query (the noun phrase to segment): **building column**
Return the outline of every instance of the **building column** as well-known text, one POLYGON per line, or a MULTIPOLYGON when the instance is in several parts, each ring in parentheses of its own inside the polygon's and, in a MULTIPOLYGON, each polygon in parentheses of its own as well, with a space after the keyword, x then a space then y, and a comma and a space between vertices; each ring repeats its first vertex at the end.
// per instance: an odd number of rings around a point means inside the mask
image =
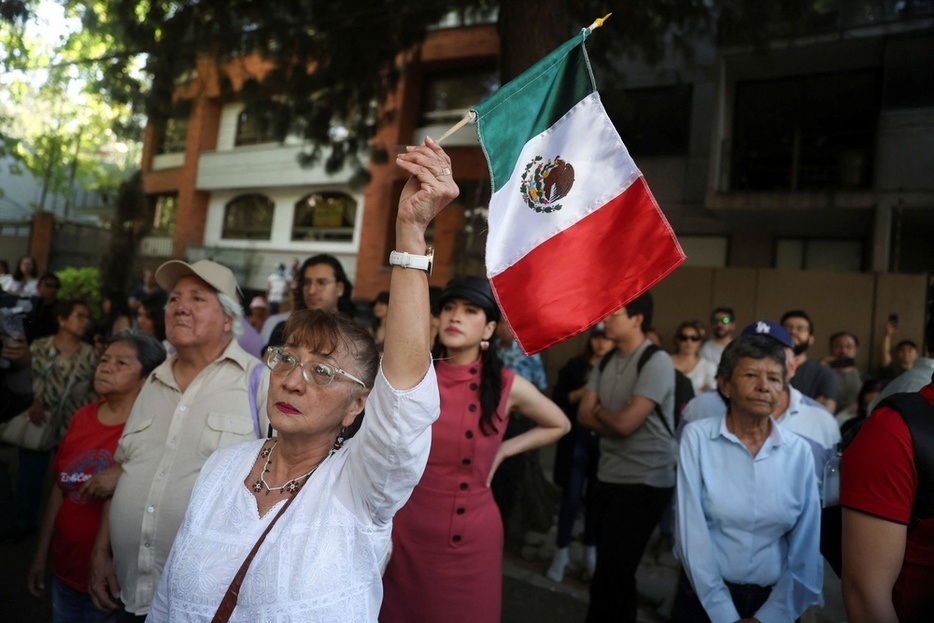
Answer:
POLYGON ((875 206, 872 245, 872 256, 871 271, 878 273, 889 273, 890 265, 892 230, 892 207, 888 204, 878 204, 875 206))

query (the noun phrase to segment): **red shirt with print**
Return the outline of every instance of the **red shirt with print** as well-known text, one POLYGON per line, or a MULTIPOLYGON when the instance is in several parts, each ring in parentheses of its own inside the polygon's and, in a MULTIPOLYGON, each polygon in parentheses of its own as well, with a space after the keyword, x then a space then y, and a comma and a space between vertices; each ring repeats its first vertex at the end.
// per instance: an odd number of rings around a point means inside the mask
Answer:
POLYGON ((83 484, 95 474, 114 464, 114 453, 125 424, 105 425, 98 420, 98 410, 102 402, 96 402, 77 411, 73 417, 52 466, 56 486, 63 492, 63 501, 55 520, 51 560, 52 571, 63 583, 77 591, 87 592, 88 566, 92 546, 99 526, 102 500, 93 500, 79 493, 83 484))

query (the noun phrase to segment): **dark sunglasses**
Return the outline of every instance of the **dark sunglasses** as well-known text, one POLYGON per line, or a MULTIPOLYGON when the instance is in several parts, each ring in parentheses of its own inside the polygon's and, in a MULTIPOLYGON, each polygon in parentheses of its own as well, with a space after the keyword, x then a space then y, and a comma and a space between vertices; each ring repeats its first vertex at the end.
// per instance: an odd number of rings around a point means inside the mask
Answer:
POLYGON ((682 341, 688 341, 697 342, 701 340, 700 336, 695 334, 693 335, 678 334, 676 337, 677 340, 682 341))
POLYGON ((712 324, 729 324, 732 322, 732 318, 729 316, 725 316, 721 318, 712 318, 711 320, 712 324))

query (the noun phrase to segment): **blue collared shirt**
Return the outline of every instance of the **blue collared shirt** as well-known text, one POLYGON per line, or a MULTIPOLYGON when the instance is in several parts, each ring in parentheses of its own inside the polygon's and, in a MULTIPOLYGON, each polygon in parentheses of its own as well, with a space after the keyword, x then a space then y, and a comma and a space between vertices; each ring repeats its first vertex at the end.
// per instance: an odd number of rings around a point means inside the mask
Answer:
POLYGON ((510 369, 530 382, 543 392, 547 389, 547 380, 542 359, 540 354, 528 356, 523 353, 518 344, 514 339, 507 348, 499 350, 500 357, 503 363, 504 367, 510 369))
MULTIPOLYGON (((840 431, 834 418, 824 407, 814 400, 803 395, 799 390, 789 386, 790 399, 786 411, 780 415, 777 421, 785 431, 790 431, 803 437, 810 445, 819 488, 823 477, 824 464, 836 453, 836 447, 841 438, 840 431)), ((682 421, 676 434, 679 439, 684 426, 688 423, 703 418, 723 417, 727 410, 726 404, 715 389, 697 396, 688 403, 682 413, 682 421)))
POLYGON ((768 599, 754 616, 764 623, 793 622, 812 604, 822 602, 823 562, 819 550, 820 504, 810 447, 803 439, 772 422, 769 437, 755 457, 727 427, 725 417, 702 418, 685 426, 680 443, 680 463, 677 480, 676 552, 705 610, 713 623, 732 623, 740 619, 725 583, 754 584, 774 587, 768 599))

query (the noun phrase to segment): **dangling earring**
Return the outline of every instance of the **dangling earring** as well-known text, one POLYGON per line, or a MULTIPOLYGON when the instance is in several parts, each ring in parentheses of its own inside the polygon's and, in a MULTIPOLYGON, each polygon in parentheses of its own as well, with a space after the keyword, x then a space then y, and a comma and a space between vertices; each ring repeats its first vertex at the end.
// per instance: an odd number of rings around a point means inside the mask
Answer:
POLYGON ((488 340, 481 340, 480 343, 480 348, 481 352, 486 352, 489 348, 490 344, 488 340))
POLYGON ((332 453, 338 450, 342 447, 346 437, 347 431, 346 427, 341 426, 332 449, 332 453))

